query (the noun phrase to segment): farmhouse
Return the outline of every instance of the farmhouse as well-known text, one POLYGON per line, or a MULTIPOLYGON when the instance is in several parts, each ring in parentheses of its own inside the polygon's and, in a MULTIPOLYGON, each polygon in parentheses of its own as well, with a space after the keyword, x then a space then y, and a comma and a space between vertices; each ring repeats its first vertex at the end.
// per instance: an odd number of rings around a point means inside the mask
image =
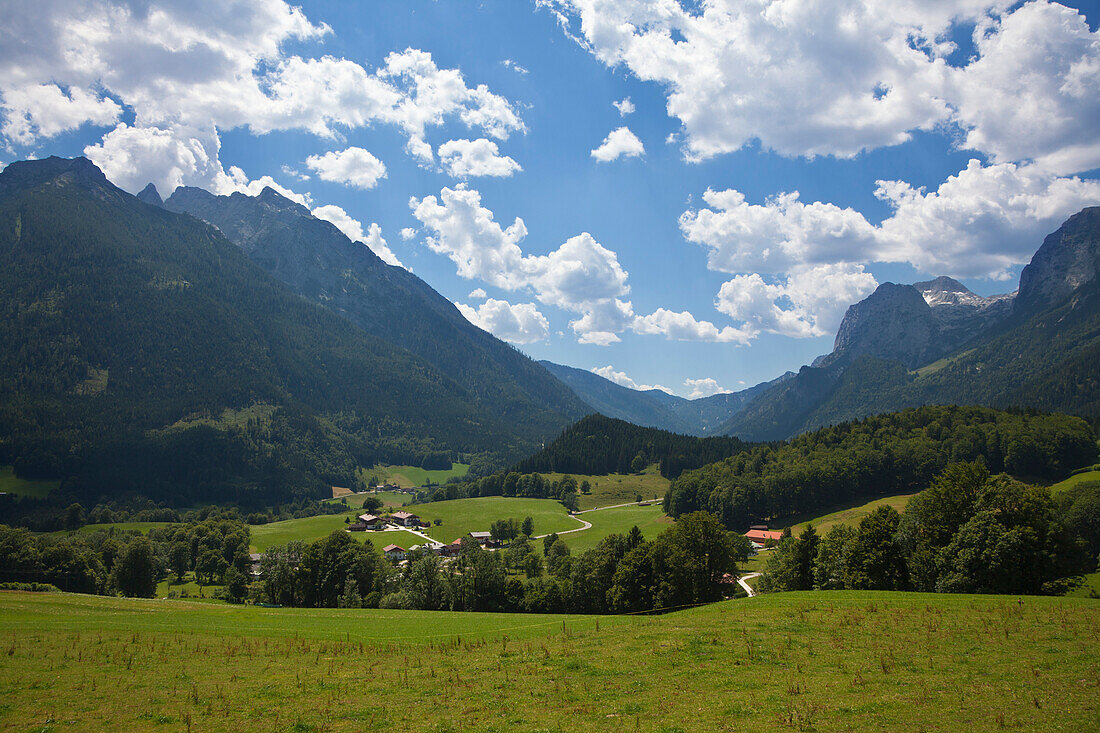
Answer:
POLYGON ((474 540, 483 545, 491 541, 491 533, 487 531, 469 531, 469 537, 474 540))
POLYGON ((745 536, 756 545, 762 546, 769 541, 776 542, 782 539, 783 535, 782 531, 776 530, 771 530, 754 527, 747 532, 745 536))
POLYGON ((358 517, 359 522, 363 524, 365 529, 374 531, 383 529, 385 525, 384 521, 379 517, 372 514, 363 514, 358 517))
POLYGON ((459 555, 461 552, 461 545, 462 539, 460 538, 455 540, 451 543, 442 547, 440 551, 440 554, 446 557, 451 557, 459 555))
POLYGON ((418 526, 420 523, 420 518, 416 515, 402 510, 392 513, 392 518, 395 523, 405 526, 418 526))
POLYGON ((404 560, 406 556, 406 550, 395 544, 390 544, 383 548, 383 552, 386 558, 392 560, 404 560))
POLYGON ((364 531, 367 529, 367 525, 361 520, 359 520, 353 523, 352 523, 347 526, 347 531, 353 532, 364 531))

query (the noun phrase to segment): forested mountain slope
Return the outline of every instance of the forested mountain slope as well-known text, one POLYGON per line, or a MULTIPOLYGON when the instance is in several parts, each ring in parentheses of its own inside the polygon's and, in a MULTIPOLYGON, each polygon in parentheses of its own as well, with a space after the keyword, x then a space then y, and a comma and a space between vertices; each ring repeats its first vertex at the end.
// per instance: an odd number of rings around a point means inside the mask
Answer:
POLYGON ((331 223, 316 218, 306 209, 267 187, 256 198, 239 193, 218 197, 202 189, 180 187, 165 201, 164 208, 192 215, 217 227, 256 264, 303 296, 344 317, 367 332, 403 347, 427 361, 477 399, 478 405, 501 421, 520 439, 530 441, 532 448, 591 410, 573 392, 534 361, 466 320, 452 303, 419 278, 401 267, 387 265, 364 244, 353 242, 331 223))
POLYGON ((1091 207, 1073 216, 1046 239, 1022 274, 1018 295, 982 299, 946 278, 913 286, 883 285, 867 299, 851 307, 840 328, 833 353, 800 370, 796 377, 771 387, 749 403, 723 426, 722 432, 753 440, 777 440, 825 425, 910 406, 929 404, 979 404, 997 407, 1029 407, 1080 415, 1096 422, 1100 414, 1100 207, 1091 207))
POLYGON ((801 435, 784 444, 755 447, 718 462, 683 474, 672 483, 665 499, 665 509, 673 516, 704 509, 717 514, 730 529, 742 529, 755 522, 816 512, 842 503, 921 490, 948 463, 981 459, 992 473, 1004 472, 1029 478, 1061 479, 1073 469, 1097 460, 1096 436, 1084 419, 1062 415, 1030 414, 977 407, 926 406, 835 425, 801 435))
POLYGON ((132 492, 180 503, 208 500, 266 504, 320 491, 326 484, 350 481, 356 466, 383 460, 405 462, 435 451, 493 451, 506 458, 524 451, 510 428, 469 392, 422 359, 301 298, 259 268, 215 229, 193 218, 148 205, 115 187, 87 159, 51 159, 10 164, 0 176, 0 365, 0 464, 13 463, 21 475, 65 478, 63 488, 94 496, 132 492))

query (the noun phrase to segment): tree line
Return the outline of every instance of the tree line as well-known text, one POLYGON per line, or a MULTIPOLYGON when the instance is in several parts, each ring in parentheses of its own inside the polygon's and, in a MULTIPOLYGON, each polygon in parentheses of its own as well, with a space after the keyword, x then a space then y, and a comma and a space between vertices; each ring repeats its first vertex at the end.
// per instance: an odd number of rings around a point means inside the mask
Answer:
POLYGON ((992 475, 983 462, 952 463, 900 513, 888 506, 879 507, 854 527, 839 524, 820 536, 811 525, 798 537, 785 537, 771 553, 759 588, 763 591, 862 589, 961 593, 1060 594, 1073 584, 1073 577, 1096 570, 1100 551, 1100 482, 1079 485, 1055 498, 1044 488, 1027 485, 1004 474, 992 475))
POLYGON ((1016 411, 1001 411, 980 407, 926 406, 849 422, 801 435, 783 444, 757 446, 700 469, 684 473, 672 482, 664 500, 665 511, 674 517, 698 510, 712 511, 729 528, 742 529, 754 523, 800 514, 813 514, 840 503, 920 490, 951 462, 982 459, 992 472, 1054 480, 1064 477, 1073 468, 1095 462, 1097 453, 1096 435, 1081 418, 1016 411))
POLYGON ((0 524, 0 582, 51 584, 64 591, 94 594, 152 597, 159 582, 173 574, 179 577, 193 571, 200 584, 224 585, 240 599, 244 597, 251 568, 248 550, 250 534, 248 524, 212 511, 205 520, 151 529, 147 537, 139 533, 110 530, 65 534, 38 534, 0 524))
POLYGON ((579 508, 578 491, 581 487, 573 476, 565 476, 558 479, 550 479, 537 473, 522 474, 515 471, 499 471, 488 476, 476 479, 451 482, 425 492, 418 492, 417 500, 426 502, 492 496, 532 498, 546 498, 558 500, 570 511, 575 511, 579 508))
POLYGON ((718 600, 734 592, 731 576, 748 556, 749 544, 744 537, 726 531, 713 515, 703 512, 684 516, 654 540, 646 540, 636 526, 626 535, 612 534, 587 551, 573 556, 564 540, 552 533, 539 543, 521 534, 506 549, 491 552, 464 538, 459 555, 449 562, 429 553, 411 553, 405 568, 395 568, 369 542, 361 543, 342 531, 310 543, 295 543, 268 550, 262 557, 261 578, 252 590, 256 601, 292 606, 319 607, 371 607, 434 610, 551 613, 605 613, 646 612, 718 600))

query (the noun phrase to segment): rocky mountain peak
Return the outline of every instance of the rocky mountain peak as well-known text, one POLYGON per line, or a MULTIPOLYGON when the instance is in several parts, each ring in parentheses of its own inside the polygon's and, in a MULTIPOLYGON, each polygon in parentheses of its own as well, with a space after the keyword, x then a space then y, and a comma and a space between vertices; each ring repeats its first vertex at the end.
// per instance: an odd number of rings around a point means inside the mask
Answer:
POLYGON ((932 280, 914 283, 913 287, 919 291, 927 303, 934 309, 946 306, 963 306, 981 309, 989 307, 1004 299, 1014 297, 1010 294, 985 297, 977 295, 955 279, 945 276, 939 276, 932 280))
POLYGON ((837 333, 833 353, 825 361, 834 362, 840 358, 868 354, 882 358, 902 360, 908 367, 923 363, 934 346, 938 333, 938 327, 930 306, 915 286, 888 283, 881 284, 868 298, 849 307, 837 333))
POLYGON ((141 201, 148 204, 159 207, 163 207, 163 201, 159 193, 154 184, 151 181, 142 191, 137 194, 136 198, 141 201))
POLYGON ((1015 305, 1016 309, 1030 312, 1061 303, 1085 285, 1100 281, 1100 207, 1088 207, 1071 217, 1056 231, 1046 237, 1042 245, 1021 273, 1019 291, 1015 305))

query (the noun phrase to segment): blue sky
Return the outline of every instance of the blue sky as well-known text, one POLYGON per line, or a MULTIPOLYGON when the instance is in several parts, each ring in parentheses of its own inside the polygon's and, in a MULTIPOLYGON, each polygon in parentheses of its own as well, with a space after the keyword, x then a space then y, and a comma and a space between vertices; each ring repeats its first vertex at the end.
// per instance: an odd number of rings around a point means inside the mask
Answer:
POLYGON ((27 157, 88 155, 121 187, 135 192, 152 180, 166 197, 177 183, 252 194, 273 184, 381 255, 413 270, 479 324, 534 356, 600 372, 628 386, 659 385, 685 397, 741 389, 828 353, 843 310, 885 281, 910 282, 940 274, 954 275, 980 294, 1012 291, 1020 269, 1047 233, 1082 206, 1100 204, 1100 43, 1095 2, 1070 8, 1051 3, 738 0, 636 2, 624 0, 388 0, 358 3, 306 2, 86 3, 52 0, 33 4, 5 2, 7 23, 0 35, 0 163, 27 157))

